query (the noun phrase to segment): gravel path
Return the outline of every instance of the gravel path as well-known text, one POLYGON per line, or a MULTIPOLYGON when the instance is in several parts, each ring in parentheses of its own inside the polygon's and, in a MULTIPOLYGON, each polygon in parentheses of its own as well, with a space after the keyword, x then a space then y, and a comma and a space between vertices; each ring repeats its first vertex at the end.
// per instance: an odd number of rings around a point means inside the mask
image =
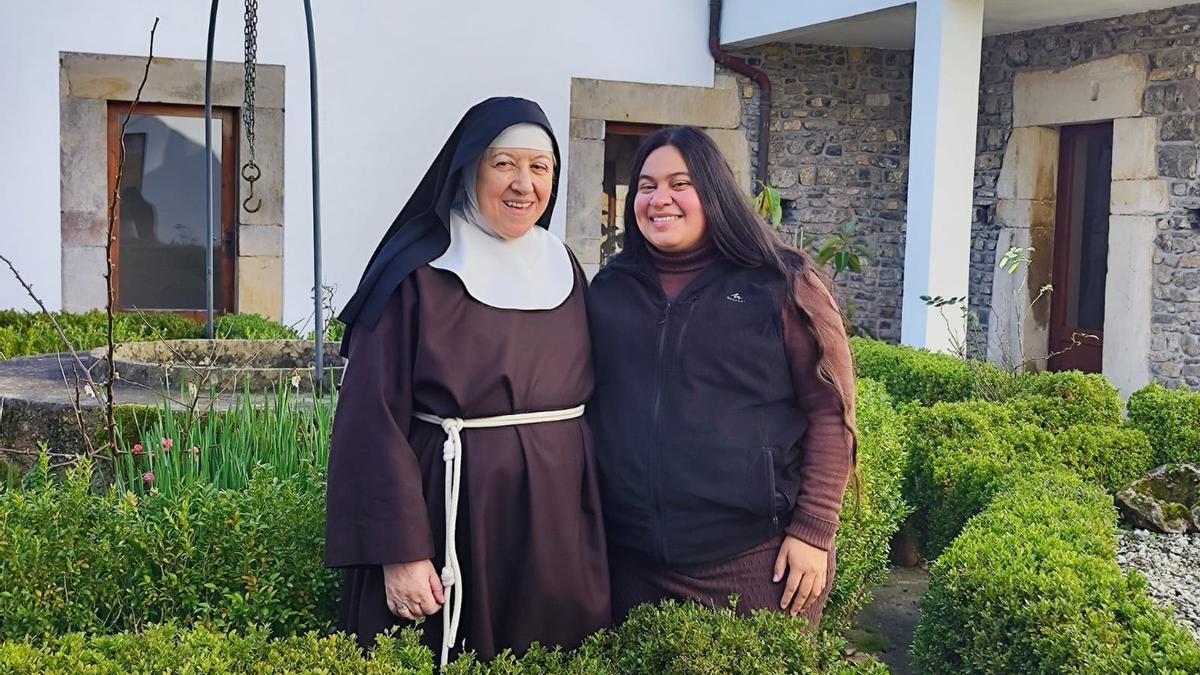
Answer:
POLYGON ((1200 640, 1200 534, 1166 534, 1154 533, 1144 530, 1120 531, 1117 542, 1117 561, 1123 570, 1136 570, 1146 577, 1148 584, 1148 594, 1162 605, 1172 608, 1178 621, 1200 640))

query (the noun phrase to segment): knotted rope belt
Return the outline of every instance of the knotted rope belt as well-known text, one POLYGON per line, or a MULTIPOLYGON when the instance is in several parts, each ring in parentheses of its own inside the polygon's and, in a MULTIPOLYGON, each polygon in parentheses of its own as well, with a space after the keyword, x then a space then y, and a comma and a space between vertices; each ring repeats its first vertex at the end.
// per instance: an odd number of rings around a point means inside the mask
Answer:
POLYGON ((453 418, 442 418, 428 413, 416 412, 412 415, 419 420, 441 426, 446 434, 446 439, 443 445, 443 459, 446 464, 445 479, 445 564, 441 572, 441 582, 444 588, 447 614, 443 617, 443 629, 441 653, 441 666, 447 665, 449 652, 455 641, 462 612, 463 582, 460 565, 456 550, 456 525, 460 492, 462 457, 461 430, 476 428, 490 428, 560 421, 577 418, 583 415, 586 406, 582 405, 570 409, 505 415, 473 419, 453 418))

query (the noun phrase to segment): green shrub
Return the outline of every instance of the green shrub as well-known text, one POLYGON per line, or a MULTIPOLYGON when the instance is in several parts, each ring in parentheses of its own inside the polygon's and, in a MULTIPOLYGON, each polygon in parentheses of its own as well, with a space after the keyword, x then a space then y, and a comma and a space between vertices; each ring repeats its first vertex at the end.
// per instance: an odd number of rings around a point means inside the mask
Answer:
MULTIPOLYGON (((624 626, 592 635, 578 650, 548 649, 535 644, 520 658, 507 651, 484 664, 467 654, 452 662, 443 672, 449 675, 600 675, 771 674, 788 672, 822 674, 885 674, 887 669, 874 660, 856 666, 843 660, 844 640, 827 634, 805 632, 803 622, 773 612, 759 612, 747 619, 730 612, 668 602, 660 606, 645 605, 633 611, 624 626)), ((19 674, 132 673, 250 673, 305 672, 330 674, 433 675, 434 655, 420 643, 415 629, 400 630, 394 637, 382 637, 367 658, 345 635, 321 636, 315 633, 273 639, 267 629, 255 628, 226 632, 202 625, 187 629, 170 624, 110 636, 86 636, 80 633, 0 642, 0 672, 19 674)))
POLYGON ((1170 463, 1200 462, 1200 393, 1177 389, 1167 389, 1157 383, 1153 383, 1131 395, 1128 404, 1129 421, 1147 435, 1154 450, 1154 465, 1170 463))
POLYGON ((966 362, 956 357, 901 345, 891 345, 880 341, 853 337, 851 343, 857 375, 879 381, 897 402, 915 402, 928 405, 943 401, 960 401, 974 398, 976 394, 976 378, 971 366, 966 362))
POLYGON ((227 633, 203 625, 189 630, 173 624, 150 627, 143 632, 103 636, 87 636, 75 633, 38 640, 0 642, 0 671, 17 675, 73 675, 84 672, 108 675, 173 673, 266 673, 289 672, 322 673, 329 675, 431 675, 434 671, 432 653, 420 643, 416 631, 406 629, 393 638, 382 638, 370 656, 365 658, 354 641, 343 635, 322 636, 312 633, 273 640, 267 630, 254 628, 227 633))
POLYGON ((1122 403, 1117 390, 1104 376, 1096 374, 1086 374, 1075 371, 1058 372, 1029 373, 1018 376, 1010 398, 1013 403, 1026 406, 1030 412, 1040 418, 1048 428, 1062 429, 1075 424, 1118 425, 1122 422, 1122 403))
POLYGON ((886 582, 889 568, 889 541, 911 509, 901 495, 903 472, 906 463, 904 419, 893 408, 890 397, 880 383, 860 378, 857 382, 856 413, 859 436, 858 461, 862 495, 856 500, 852 483, 845 495, 837 541, 837 574, 822 621, 822 628, 841 633, 871 599, 870 587, 886 582))
POLYGON ((928 408, 908 408, 909 438, 905 496, 917 510, 910 521, 926 554, 936 557, 959 533, 968 519, 981 511, 997 493, 1009 487, 1017 477, 1045 468, 1058 467, 1069 469, 1094 484, 1115 492, 1152 466, 1150 446, 1142 433, 1133 428, 1084 423, 1057 429, 1042 413, 1053 408, 1041 405, 1050 397, 1036 395, 1003 403, 976 401, 938 404, 928 408))
POLYGON ((336 577, 323 566, 324 504, 321 476, 286 481, 256 474, 245 491, 233 491, 191 486, 170 497, 154 492, 144 497, 111 489, 100 496, 89 491, 91 469, 85 461, 69 470, 61 486, 46 478, 43 461, 42 480, 32 481, 29 489, 0 495, 0 639, 75 631, 110 633, 173 620, 209 622, 220 628, 260 625, 277 635, 331 629, 336 601, 336 577))
POLYGON ((1056 461, 1086 480, 1111 492, 1118 491, 1153 467, 1153 452, 1146 435, 1139 430, 1129 426, 1113 426, 1090 424, 1080 424, 1068 427, 1057 434, 1055 441, 1057 452, 1056 461))
MULTIPOLYGON (((61 352, 67 350, 50 322, 42 313, 31 313, 12 310, 0 310, 0 358, 11 358, 36 354, 61 352)), ((122 313, 114 316, 114 340, 118 342, 200 337, 204 328, 195 322, 173 314, 156 313, 138 314, 122 313)), ((107 343, 107 317, 100 309, 83 313, 57 312, 53 315, 77 350, 84 351, 103 346, 107 343)))
MULTIPOLYGON (((44 314, 0 309, 0 359, 66 351, 66 347, 44 314)), ((171 313, 126 313, 114 314, 114 342, 148 341, 159 339, 200 338, 204 336, 204 325, 171 313)), ((296 339, 296 333, 291 329, 257 315, 229 314, 219 317, 214 327, 214 333, 218 338, 239 339, 296 339)), ((107 317, 103 311, 93 310, 85 313, 54 312, 54 316, 75 348, 82 352, 107 345, 107 317)))
POLYGON ((226 314, 219 317, 214 324, 214 336, 220 339, 244 339, 257 340, 298 339, 298 334, 291 328, 256 314, 226 314))
POLYGON ((912 652, 923 673, 1200 673, 1200 645, 1146 596, 1140 575, 1123 576, 1114 559, 1116 515, 1110 496, 1063 470, 1027 475, 970 522, 962 534, 934 564, 929 593, 921 600, 922 612, 912 652))

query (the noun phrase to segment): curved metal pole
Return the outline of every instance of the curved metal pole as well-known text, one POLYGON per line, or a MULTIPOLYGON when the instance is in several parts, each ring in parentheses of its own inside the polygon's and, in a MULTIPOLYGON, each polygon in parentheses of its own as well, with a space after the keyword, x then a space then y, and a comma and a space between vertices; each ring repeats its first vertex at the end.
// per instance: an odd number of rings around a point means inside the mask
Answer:
POLYGON ((307 27, 310 79, 310 113, 313 211, 314 287, 315 346, 314 353, 314 391, 319 395, 323 393, 323 364, 324 330, 322 306, 320 200, 319 145, 318 138, 319 132, 317 72, 315 44, 311 6, 310 0, 304 0, 304 5, 307 27))
MULTIPOLYGON (((212 0, 211 5, 208 30, 204 93, 205 147, 205 168, 206 186, 205 211, 206 233, 205 255, 206 271, 205 275, 206 285, 206 337, 211 340, 214 336, 213 267, 213 239, 214 229, 212 208, 213 192, 212 159, 212 106, 211 97, 214 42, 218 0, 212 0)), ((223 161, 230 161, 230 158, 223 158, 223 161)))

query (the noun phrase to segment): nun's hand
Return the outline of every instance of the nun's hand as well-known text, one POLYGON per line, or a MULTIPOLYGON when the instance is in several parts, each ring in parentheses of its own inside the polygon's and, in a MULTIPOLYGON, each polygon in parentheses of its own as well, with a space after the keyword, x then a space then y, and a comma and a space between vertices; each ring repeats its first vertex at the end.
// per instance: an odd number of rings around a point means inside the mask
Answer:
POLYGON ((781 546, 774 567, 773 582, 779 582, 787 572, 785 588, 780 601, 780 607, 793 617, 811 607, 820 597, 825 588, 828 572, 828 552, 788 535, 781 546))
POLYGON ((444 602, 442 583, 431 561, 427 560, 382 565, 387 605, 389 610, 397 617, 408 620, 419 620, 438 611, 444 602))

